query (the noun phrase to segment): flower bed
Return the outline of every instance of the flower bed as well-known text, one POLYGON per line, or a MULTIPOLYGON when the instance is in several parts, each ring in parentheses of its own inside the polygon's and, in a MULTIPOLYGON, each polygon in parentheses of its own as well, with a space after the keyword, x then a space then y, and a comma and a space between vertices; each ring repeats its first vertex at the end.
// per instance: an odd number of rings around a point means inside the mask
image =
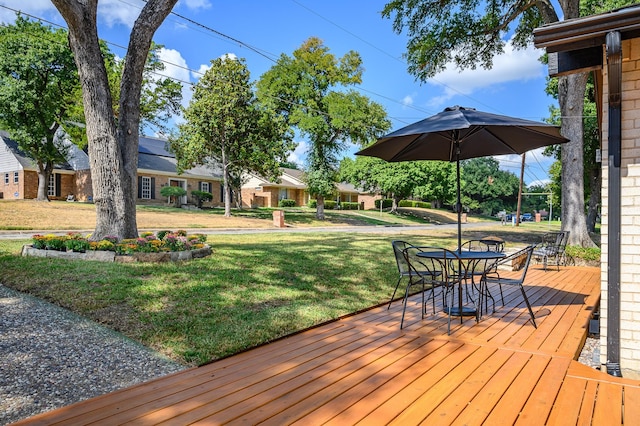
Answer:
POLYGON ((187 235, 186 231, 160 231, 156 234, 149 232, 142 233, 139 238, 119 240, 115 237, 107 237, 99 241, 90 241, 88 237, 84 237, 77 233, 71 233, 61 236, 52 234, 44 235, 37 234, 32 237, 32 245, 23 246, 22 256, 49 257, 105 261, 132 262, 138 261, 147 262, 179 261, 208 256, 212 253, 210 247, 205 244, 206 235, 200 234, 187 235))

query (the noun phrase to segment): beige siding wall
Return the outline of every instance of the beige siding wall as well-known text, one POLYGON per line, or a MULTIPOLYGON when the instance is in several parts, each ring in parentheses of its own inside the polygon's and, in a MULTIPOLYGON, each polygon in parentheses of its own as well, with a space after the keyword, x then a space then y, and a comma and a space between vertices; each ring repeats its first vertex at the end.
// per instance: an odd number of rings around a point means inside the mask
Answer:
MULTIPOLYGON (((624 370, 640 371, 640 251, 640 176, 640 39, 623 41, 622 111, 621 218, 621 318, 620 328, 621 340, 620 366, 624 370)), ((602 238, 602 279, 601 318, 600 322, 601 332, 601 362, 605 365, 607 358, 607 324, 608 312, 607 308, 608 230, 608 169, 607 165, 608 127, 608 95, 606 66, 604 71, 603 106, 603 153, 602 222, 601 234, 602 238)))

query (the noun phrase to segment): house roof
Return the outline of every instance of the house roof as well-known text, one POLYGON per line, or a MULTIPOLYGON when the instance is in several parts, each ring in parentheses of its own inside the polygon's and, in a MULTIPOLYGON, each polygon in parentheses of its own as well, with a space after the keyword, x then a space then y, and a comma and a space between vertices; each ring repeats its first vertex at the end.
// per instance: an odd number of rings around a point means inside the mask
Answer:
MULTIPOLYGON (((139 143, 138 168, 165 173, 176 173, 177 167, 177 160, 174 154, 167 149, 167 141, 155 138, 140 136, 139 143)), ((222 172, 218 166, 213 167, 209 166, 197 166, 184 171, 182 175, 186 177, 193 176, 204 176, 218 179, 222 179, 222 172)))
POLYGON ((562 21, 540 27, 534 30, 534 45, 539 48, 546 48, 548 53, 555 52, 583 49, 594 47, 601 47, 605 42, 606 34, 612 31, 620 31, 623 39, 636 38, 640 36, 640 5, 634 5, 595 15, 562 21))
MULTIPOLYGON (((89 163, 88 156, 83 151, 66 139, 58 139, 57 143, 60 143, 68 148, 67 160, 63 163, 57 163, 55 166, 56 169, 73 171, 74 170, 85 170, 89 168, 89 163)), ((36 165, 32 157, 21 149, 16 141, 10 138, 8 132, 0 129, 0 138, 11 152, 24 169, 34 169, 36 165)))
MULTIPOLYGON (((177 174, 177 161, 175 155, 167 149, 165 140, 150 137, 140 136, 139 142, 138 169, 142 169, 162 173, 177 174)), ((74 144, 67 139, 62 138, 58 141, 69 149, 66 162, 62 164, 56 164, 56 169, 73 171, 76 170, 86 170, 90 168, 88 155, 74 144)), ((0 130, 0 137, 7 147, 22 166, 27 169, 33 169, 35 166, 33 159, 26 153, 20 149, 16 141, 12 140, 7 132, 0 130)), ((187 170, 182 175, 186 177, 197 176, 206 177, 216 179, 222 179, 222 173, 219 167, 215 166, 210 167, 202 166, 197 166, 187 170)))

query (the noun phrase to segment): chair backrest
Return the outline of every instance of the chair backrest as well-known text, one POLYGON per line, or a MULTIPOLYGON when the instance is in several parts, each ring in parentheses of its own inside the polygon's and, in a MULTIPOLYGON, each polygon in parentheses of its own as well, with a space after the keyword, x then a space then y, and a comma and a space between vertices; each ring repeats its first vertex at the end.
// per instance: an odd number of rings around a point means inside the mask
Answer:
POLYGON ((450 285, 458 279, 465 276, 466 272, 464 268, 466 266, 455 252, 441 247, 412 247, 405 249, 405 255, 412 271, 422 276, 428 276, 433 281, 441 285, 450 285))
POLYGON ((535 245, 530 245, 525 248, 514 253, 508 256, 500 261, 505 263, 509 262, 511 263, 513 271, 523 271, 519 279, 520 282, 524 282, 529 266, 535 245))
POLYGON ((477 239, 475 240, 470 240, 463 243, 460 247, 460 251, 490 251, 490 249, 488 245, 482 241, 477 239))
POLYGON ((404 241, 398 240, 393 240, 392 243, 393 250, 397 265, 398 271, 401 275, 405 275, 409 273, 410 269, 404 254, 404 250, 412 245, 404 241))

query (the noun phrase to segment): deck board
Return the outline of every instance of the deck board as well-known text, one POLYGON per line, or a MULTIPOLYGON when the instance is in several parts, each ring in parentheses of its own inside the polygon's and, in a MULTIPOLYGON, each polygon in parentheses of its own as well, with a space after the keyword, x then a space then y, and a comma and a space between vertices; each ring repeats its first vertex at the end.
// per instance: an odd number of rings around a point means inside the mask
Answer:
POLYGON ((472 425, 517 424, 630 424, 640 417, 640 382, 612 377, 575 362, 586 337, 589 318, 600 301, 600 270, 596 268, 570 267, 546 271, 534 266, 529 271, 525 287, 536 314, 537 330, 531 323, 519 289, 515 287, 504 287, 504 306, 498 288, 489 288, 496 300, 496 312, 487 311, 478 324, 474 317, 452 318, 451 335, 447 334, 448 318, 442 308, 442 299, 438 294, 436 312, 432 313, 430 300, 425 318, 421 316, 420 295, 415 295, 408 301, 404 329, 399 328, 403 300, 395 300, 388 310, 386 304, 309 329, 227 358, 26 419, 19 424, 138 424, 142 425, 227 424, 303 425, 448 424, 472 425))

